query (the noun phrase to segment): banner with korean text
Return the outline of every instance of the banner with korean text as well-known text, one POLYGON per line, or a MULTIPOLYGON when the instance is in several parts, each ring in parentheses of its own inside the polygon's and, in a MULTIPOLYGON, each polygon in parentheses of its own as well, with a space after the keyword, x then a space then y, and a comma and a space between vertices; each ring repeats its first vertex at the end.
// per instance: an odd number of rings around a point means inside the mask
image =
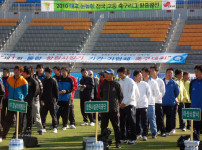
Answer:
POLYGON ((150 10, 175 10, 176 8, 176 0, 128 0, 122 1, 124 0, 112 1, 105 1, 99 0, 101 1, 80 1, 60 0, 41 0, 41 11, 47 12, 58 11, 131 11, 150 10))
POLYGON ((59 63, 185 63, 188 54, 186 53, 0 53, 0 62, 13 62, 40 63, 54 63, 58 62, 59 63))

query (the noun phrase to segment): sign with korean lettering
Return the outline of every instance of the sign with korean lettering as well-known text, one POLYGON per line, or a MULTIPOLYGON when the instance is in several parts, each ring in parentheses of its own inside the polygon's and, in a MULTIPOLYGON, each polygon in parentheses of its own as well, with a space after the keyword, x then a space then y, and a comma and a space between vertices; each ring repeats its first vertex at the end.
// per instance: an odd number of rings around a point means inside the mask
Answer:
POLYGON ((16 111, 24 113, 27 113, 27 102, 23 102, 18 100, 13 100, 9 99, 8 104, 8 110, 12 111, 16 111))
POLYGON ((102 1, 104 0, 96 1, 82 1, 54 0, 41 0, 41 11, 87 11, 128 11, 151 10, 165 10, 174 9, 173 5, 174 6, 176 6, 176 0, 133 0, 119 1, 121 0, 115 1, 102 1))
POLYGON ((92 102, 85 102, 85 113, 89 113, 102 112, 108 112, 109 110, 109 108, 108 101, 94 101, 92 102))
POLYGON ((24 63, 22 62, 29 63, 185 63, 186 59, 188 55, 187 53, 0 53, 0 62, 17 62, 24 63))
POLYGON ((191 120, 200 121, 201 119, 201 110, 196 108, 183 108, 182 111, 182 118, 187 120, 191 120))

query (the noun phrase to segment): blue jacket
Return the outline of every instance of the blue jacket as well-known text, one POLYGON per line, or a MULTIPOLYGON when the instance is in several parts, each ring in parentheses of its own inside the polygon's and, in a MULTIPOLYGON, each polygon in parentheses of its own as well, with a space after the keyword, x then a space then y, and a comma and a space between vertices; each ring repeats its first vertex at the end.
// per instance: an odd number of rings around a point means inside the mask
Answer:
POLYGON ((12 76, 8 78, 7 81, 8 95, 8 99, 19 100, 24 100, 28 93, 28 81, 27 83, 26 79, 24 79, 22 75, 21 77, 17 79, 16 80, 14 76, 12 76))
POLYGON ((200 108, 202 112, 202 78, 201 80, 195 79, 196 80, 192 80, 190 84, 190 92, 191 104, 191 108, 200 108))
POLYGON ((58 79, 58 83, 59 91, 65 90, 66 92, 67 93, 60 95, 62 94, 59 94, 59 98, 58 101, 69 101, 69 100, 71 97, 71 93, 73 90, 74 85, 73 80, 69 77, 63 78, 62 76, 58 79))
POLYGON ((177 83, 172 79, 169 81, 167 85, 166 86, 166 82, 165 78, 163 79, 166 89, 166 90, 165 94, 162 99, 162 106, 174 106, 176 104, 175 99, 179 94, 179 88, 177 83))

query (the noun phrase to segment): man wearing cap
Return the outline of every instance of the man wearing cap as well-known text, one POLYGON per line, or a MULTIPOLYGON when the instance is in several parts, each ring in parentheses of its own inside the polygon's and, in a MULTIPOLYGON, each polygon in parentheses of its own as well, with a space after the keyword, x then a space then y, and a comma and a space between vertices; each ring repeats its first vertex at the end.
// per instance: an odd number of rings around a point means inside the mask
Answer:
POLYGON ((116 142, 116 148, 121 148, 120 143, 120 136, 119 117, 119 106, 121 103, 123 98, 123 94, 119 83, 113 80, 114 76, 114 71, 111 69, 109 69, 105 71, 105 79, 101 85, 100 86, 99 94, 100 96, 101 101, 108 101, 109 103, 109 112, 107 113, 102 113, 101 116, 101 131, 102 135, 103 133, 107 128, 110 119, 114 130, 116 142))
MULTIPOLYGON (((93 72, 94 71, 90 70, 88 72, 89 77, 91 77, 93 82, 94 87, 93 87, 91 95, 92 100, 91 98, 92 101, 97 101, 97 97, 98 89, 99 79, 98 78, 93 76, 93 72)), ((96 116, 95 113, 93 113, 93 118, 95 123, 96 116)))
POLYGON ((82 79, 80 81, 80 85, 79 83, 80 89, 80 104, 81 112, 83 117, 83 121, 84 121, 81 125, 81 126, 85 126, 88 125, 88 117, 90 121, 90 126, 94 126, 93 117, 92 113, 85 113, 85 109, 84 111, 85 106, 84 105, 86 101, 91 101, 92 97, 92 95, 91 95, 93 87, 94 87, 92 78, 88 76, 88 70, 86 68, 82 68, 84 69, 81 69, 82 79))

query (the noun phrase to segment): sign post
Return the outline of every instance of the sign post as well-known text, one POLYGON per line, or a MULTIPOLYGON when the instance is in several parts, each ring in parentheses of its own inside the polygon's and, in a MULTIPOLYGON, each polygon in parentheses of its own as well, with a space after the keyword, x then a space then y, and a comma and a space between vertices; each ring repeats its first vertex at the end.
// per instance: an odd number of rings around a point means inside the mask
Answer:
POLYGON ((201 110, 197 108, 183 108, 182 111, 182 118, 186 120, 191 120, 191 141, 193 141, 193 120, 198 121, 202 120, 201 119, 201 110))
POLYGON ((108 112, 109 110, 109 108, 108 101, 95 101, 91 102, 85 102, 85 113, 96 113, 96 133, 95 135, 96 141, 97 143, 98 131, 98 112, 100 113, 104 112, 108 112))
POLYGON ((16 139, 18 139, 18 135, 19 121, 19 112, 23 113, 27 113, 27 102, 23 102, 18 100, 13 100, 9 99, 8 104, 8 110, 12 111, 16 111, 17 112, 17 116, 16 129, 16 139))

